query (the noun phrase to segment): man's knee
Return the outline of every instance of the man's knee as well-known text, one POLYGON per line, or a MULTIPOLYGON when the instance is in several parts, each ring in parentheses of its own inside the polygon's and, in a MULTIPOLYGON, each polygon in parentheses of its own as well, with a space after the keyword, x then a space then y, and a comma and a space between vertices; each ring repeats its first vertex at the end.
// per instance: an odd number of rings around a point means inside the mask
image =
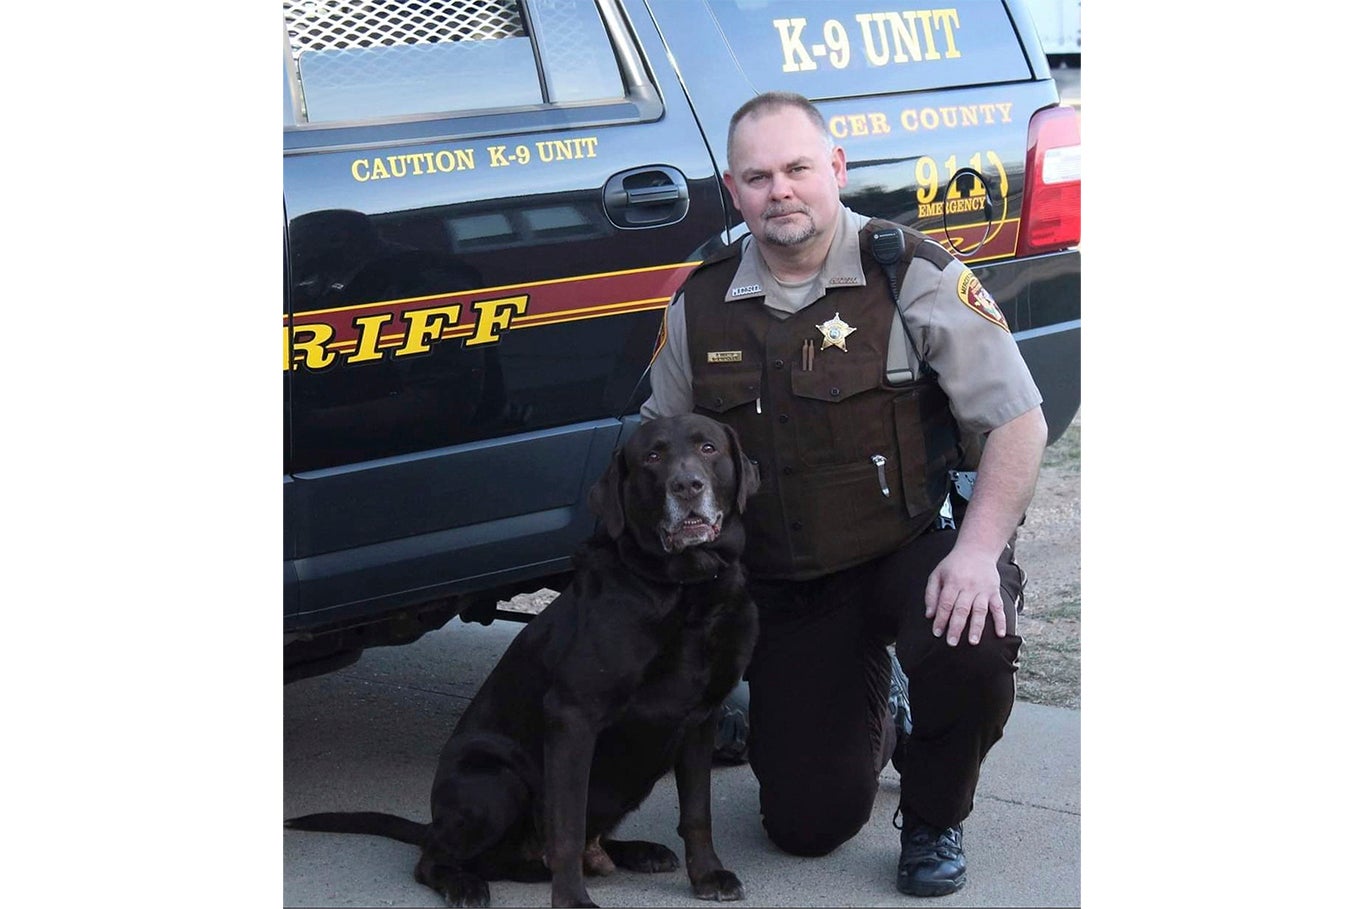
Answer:
POLYGON ((970 644, 964 637, 956 646, 948 645, 945 638, 912 639, 903 636, 897 643, 896 654, 909 680, 910 693, 914 693, 916 679, 923 685, 933 686, 944 685, 962 693, 972 692, 979 698, 990 700, 1012 695, 1022 639, 1016 635, 1007 635, 1000 639, 989 630, 978 644, 970 644))
POLYGON ((762 793, 764 828, 774 844, 787 853, 803 856, 821 856, 827 854, 857 834, 870 818, 876 790, 876 777, 869 772, 866 783, 840 786, 832 783, 819 786, 818 791, 805 794, 790 793, 780 798, 773 798, 770 790, 762 793))

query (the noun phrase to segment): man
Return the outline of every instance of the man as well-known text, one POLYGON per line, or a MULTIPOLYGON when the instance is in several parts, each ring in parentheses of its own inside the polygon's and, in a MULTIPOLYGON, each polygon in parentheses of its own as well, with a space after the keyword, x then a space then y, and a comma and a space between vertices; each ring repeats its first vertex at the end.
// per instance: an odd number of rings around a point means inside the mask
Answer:
POLYGON ((760 785, 760 806, 767 835, 782 849, 800 855, 824 855, 854 835, 869 819, 879 776, 894 742, 885 741, 891 642, 907 677, 912 730, 896 750, 904 816, 896 886, 908 895, 933 896, 955 892, 966 882, 961 824, 971 810, 980 767, 1011 713, 1020 639, 1014 629, 1024 578, 1013 558, 1013 537, 1033 492, 1046 439, 1041 397, 996 306, 965 266, 923 235, 900 228, 906 247, 887 274, 871 251, 873 223, 843 206, 838 195, 847 180, 845 153, 833 144, 820 112, 799 94, 767 93, 745 103, 731 118, 725 183, 751 234, 697 267, 667 311, 665 343, 652 368, 653 394, 641 410, 645 419, 697 410, 734 426, 760 470, 762 487, 745 512, 750 589, 760 609, 760 637, 749 671, 749 760, 760 785), (959 526, 935 531, 952 469, 962 466, 963 440, 984 433, 975 488, 959 526))

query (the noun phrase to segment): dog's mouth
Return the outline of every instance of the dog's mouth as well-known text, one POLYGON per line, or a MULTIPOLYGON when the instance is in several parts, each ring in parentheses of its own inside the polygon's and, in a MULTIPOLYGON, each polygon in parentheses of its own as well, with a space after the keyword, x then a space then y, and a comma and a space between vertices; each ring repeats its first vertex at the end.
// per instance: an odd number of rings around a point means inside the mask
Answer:
POLYGON ((717 513, 713 520, 691 512, 677 525, 670 527, 666 526, 660 527, 659 534, 665 552, 674 553, 689 547, 700 545, 714 541, 720 534, 723 522, 723 513, 717 513))

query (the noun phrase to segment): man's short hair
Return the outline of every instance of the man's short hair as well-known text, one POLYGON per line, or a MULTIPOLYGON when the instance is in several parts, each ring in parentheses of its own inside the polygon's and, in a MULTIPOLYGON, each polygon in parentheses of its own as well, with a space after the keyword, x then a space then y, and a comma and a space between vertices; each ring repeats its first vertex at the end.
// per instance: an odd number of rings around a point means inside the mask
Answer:
POLYGON ((738 108, 730 119, 727 137, 726 159, 728 163, 734 135, 738 124, 748 116, 767 113, 788 107, 793 107, 802 111, 825 139, 826 144, 832 149, 834 143, 825 119, 822 114, 808 98, 795 92, 781 91, 769 91, 753 97, 738 108))

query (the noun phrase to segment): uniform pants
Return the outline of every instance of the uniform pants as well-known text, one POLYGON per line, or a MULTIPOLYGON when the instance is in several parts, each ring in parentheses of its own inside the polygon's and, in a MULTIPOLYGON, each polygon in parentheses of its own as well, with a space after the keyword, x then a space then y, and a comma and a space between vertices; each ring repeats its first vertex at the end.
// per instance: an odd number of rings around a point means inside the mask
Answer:
POLYGON ((927 577, 955 543, 955 530, 925 533, 893 553, 866 564, 808 581, 749 581, 750 590, 760 611, 759 637, 748 672, 750 704, 750 765, 759 783, 762 820, 769 837, 782 850, 799 855, 824 855, 857 833, 870 817, 889 743, 884 743, 890 674, 888 644, 892 643, 907 678, 912 727, 901 784, 901 806, 905 812, 940 828, 958 824, 970 813, 982 761, 1002 733, 1013 706, 1020 639, 1015 632, 1023 578, 1009 545, 998 562, 1008 633, 1001 639, 988 619, 979 644, 971 645, 964 632, 954 648, 932 634, 932 622, 924 616, 927 577))

